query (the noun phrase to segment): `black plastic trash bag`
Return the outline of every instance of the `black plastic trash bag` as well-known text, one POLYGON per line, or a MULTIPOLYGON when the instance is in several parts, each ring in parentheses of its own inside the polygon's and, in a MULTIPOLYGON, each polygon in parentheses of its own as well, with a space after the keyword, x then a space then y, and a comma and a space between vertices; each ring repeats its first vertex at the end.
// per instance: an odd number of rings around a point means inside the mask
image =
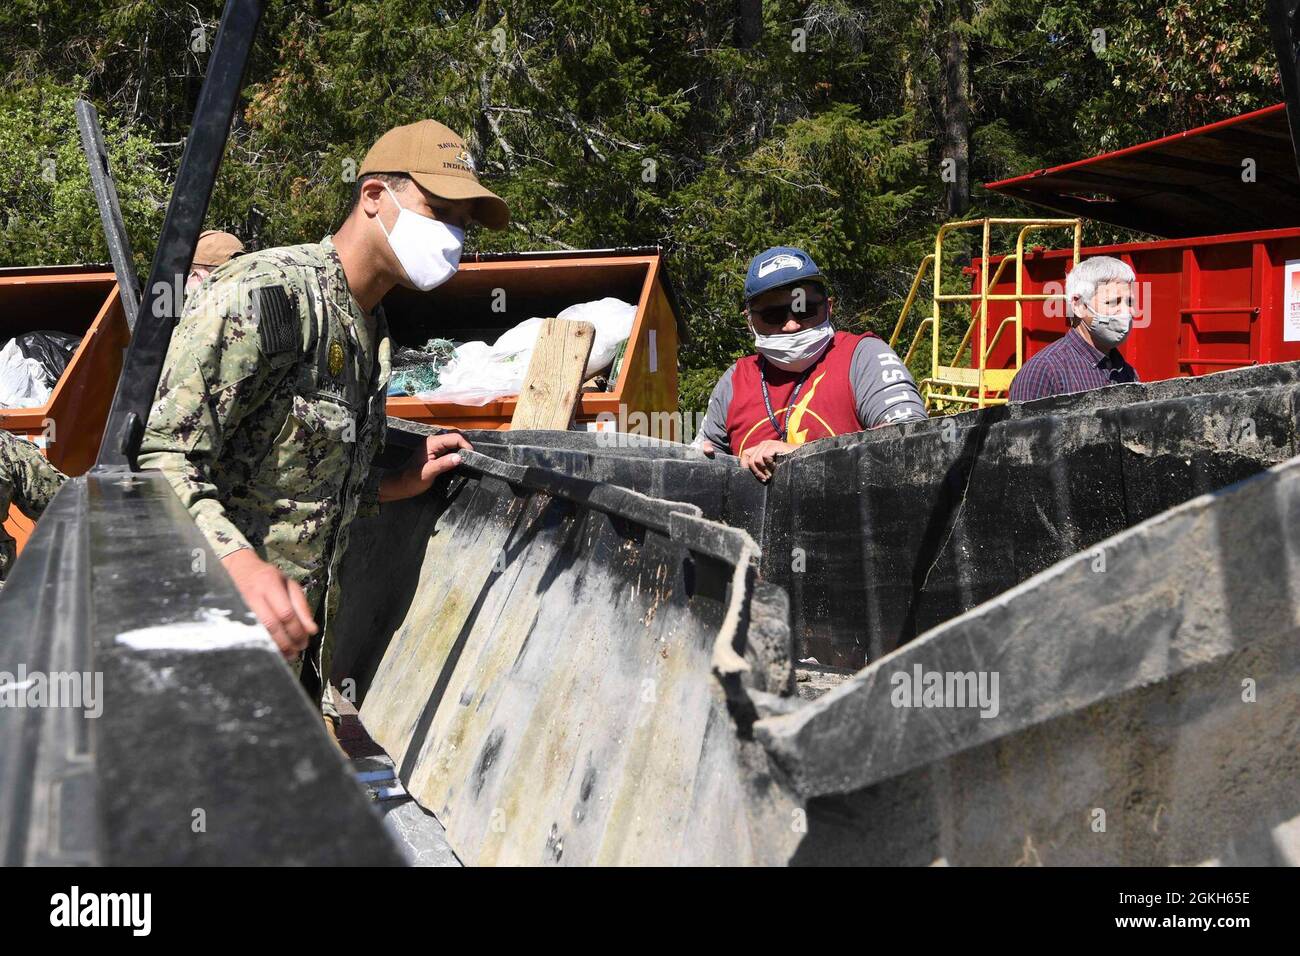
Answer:
POLYGON ((48 382, 51 388, 60 379, 81 341, 81 336, 58 331, 33 331, 14 336, 17 346, 26 358, 38 361, 48 377, 48 382))

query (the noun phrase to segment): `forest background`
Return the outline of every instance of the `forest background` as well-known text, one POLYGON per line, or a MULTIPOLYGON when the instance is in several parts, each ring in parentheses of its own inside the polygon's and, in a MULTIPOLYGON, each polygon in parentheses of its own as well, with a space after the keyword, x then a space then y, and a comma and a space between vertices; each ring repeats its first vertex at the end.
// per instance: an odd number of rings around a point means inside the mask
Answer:
MULTIPOLYGON (((317 240, 341 221, 359 159, 386 128, 434 117, 464 134, 483 179, 509 202, 514 220, 506 232, 472 231, 467 248, 480 251, 661 245, 690 336, 679 353, 682 409, 700 410, 721 370, 752 348, 740 311, 744 269, 750 256, 772 244, 805 247, 831 277, 839 327, 888 335, 939 223, 956 218, 1036 212, 981 188, 988 182, 1155 138, 1281 101, 1282 95, 1262 5, 1229 0, 893 0, 799 3, 782 0, 624 0, 480 3, 419 0, 270 0, 213 199, 209 224, 237 232, 253 248, 317 240)), ((214 0, 12 0, 0 7, 0 265, 106 262, 108 257, 76 132, 72 101, 87 96, 99 109, 139 271, 146 273, 223 6, 214 0)), ((1085 227, 1084 244, 1143 237, 1094 223, 1085 227)), ((958 292, 971 251, 954 243, 946 273, 958 292)))

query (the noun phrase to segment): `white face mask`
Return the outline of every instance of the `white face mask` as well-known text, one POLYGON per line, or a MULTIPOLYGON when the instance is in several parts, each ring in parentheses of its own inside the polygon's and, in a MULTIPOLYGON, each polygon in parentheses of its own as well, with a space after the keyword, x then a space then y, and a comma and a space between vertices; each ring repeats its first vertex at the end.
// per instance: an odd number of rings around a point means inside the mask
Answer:
POLYGON ((754 334, 756 347, 760 354, 781 368, 797 372, 802 371, 812 365, 827 347, 834 335, 834 330, 829 319, 822 324, 793 333, 770 335, 754 334))
POLYGON ((1115 315, 1099 315, 1090 306, 1084 305, 1092 317, 1089 323, 1089 332, 1100 350, 1107 351, 1118 346, 1127 338, 1132 326, 1133 315, 1127 310, 1115 315))
POLYGON ((428 291, 448 281, 457 270, 465 236, 464 230, 414 212, 402 206, 391 189, 385 183, 385 188, 399 209, 398 219, 391 232, 385 228, 379 216, 375 217, 384 231, 390 246, 412 285, 422 291, 428 291))

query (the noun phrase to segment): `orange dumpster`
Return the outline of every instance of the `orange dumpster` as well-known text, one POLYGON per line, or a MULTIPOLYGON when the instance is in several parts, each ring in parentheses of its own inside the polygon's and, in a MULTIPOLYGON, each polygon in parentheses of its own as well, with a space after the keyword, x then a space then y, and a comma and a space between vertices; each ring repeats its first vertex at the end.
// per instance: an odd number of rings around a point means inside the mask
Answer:
MULTIPOLYGON (((583 391, 576 416, 577 427, 592 430, 653 428, 654 417, 678 412, 677 350, 682 336, 681 317, 658 249, 646 249, 468 255, 451 281, 427 294, 398 287, 384 300, 395 344, 413 346, 432 337, 490 341, 526 318, 553 316, 569 306, 610 296, 636 306, 631 333, 617 370, 604 391, 583 391)), ((85 473, 95 460, 129 336, 113 273, 100 266, 55 266, 0 269, 0 344, 19 334, 36 330, 57 330, 85 336, 45 405, 0 410, 0 426, 35 442, 55 465, 70 476, 85 473)), ((388 398, 387 414, 427 424, 466 429, 508 429, 518 399, 512 395, 478 406, 426 401, 412 395, 388 398)), ((32 524, 13 508, 6 525, 22 547, 32 524)))
MULTIPOLYGON (((431 337, 491 341, 516 324, 531 317, 552 317, 570 305, 611 296, 636 306, 636 315, 617 378, 606 391, 584 391, 576 417, 578 428, 612 430, 637 412, 647 416, 678 411, 677 349, 681 338, 681 319, 659 250, 653 249, 488 254, 465 257, 453 279, 426 294, 401 288, 390 293, 384 304, 395 344, 414 346, 431 337)), ((426 401, 413 395, 388 398, 388 415, 432 425, 470 429, 507 429, 518 401, 512 396, 477 406, 426 401)))
MULTIPOLYGON (((84 337, 45 405, 26 408, 0 408, 0 427, 33 441, 62 472, 78 476, 90 468, 96 457, 129 335, 113 272, 98 265, 0 268, 0 346, 16 335, 32 331, 62 331, 84 337)), ((31 530, 31 522, 13 508, 5 525, 21 546, 31 530)))

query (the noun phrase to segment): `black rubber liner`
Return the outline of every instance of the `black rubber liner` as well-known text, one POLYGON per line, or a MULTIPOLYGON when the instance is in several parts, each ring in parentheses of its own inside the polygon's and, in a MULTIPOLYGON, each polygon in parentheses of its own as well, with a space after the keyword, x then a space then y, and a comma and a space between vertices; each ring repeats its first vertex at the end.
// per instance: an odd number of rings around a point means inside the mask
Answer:
POLYGON ((397 865, 403 859, 327 736, 320 718, 161 474, 93 473, 67 481, 45 513, 0 595, 0 668, 14 684, 0 713, 0 858, 5 865, 397 865), (81 677, 80 706, 48 706, 13 706, 21 670, 73 689, 81 677))
MULTIPOLYGON (((853 670, 1059 561, 1180 502, 1223 487, 1297 454, 1295 424, 1300 362, 1145 384, 1141 383, 993 408, 816 442, 787 459, 767 488, 755 481, 729 455, 710 460, 684 445, 643 441, 635 447, 611 447, 610 436, 575 432, 468 432, 480 452, 513 463, 538 466, 696 505, 705 517, 747 530, 761 544, 763 577, 789 591, 797 655, 853 670)), ((394 421, 397 444, 412 441, 419 427, 394 421)))
POLYGON ((357 701, 366 730, 394 759, 406 789, 444 824, 457 856, 468 864, 703 864, 783 862, 797 840, 788 823, 794 806, 770 777, 762 749, 748 735, 764 695, 791 695, 792 666, 785 594, 757 578, 755 543, 743 531, 702 519, 694 506, 662 501, 616 485, 465 452, 465 463, 424 498, 397 504, 356 525, 345 563, 348 589, 335 628, 334 682, 357 701))
POLYGON ((762 536, 764 578, 789 590, 798 657, 855 669, 1061 560, 1190 498, 1227 486, 1298 454, 1295 425, 1300 389, 1287 369, 1252 369, 1266 384, 1247 389, 1251 376, 1237 375, 1237 386, 1188 395, 1186 385, 1133 389, 1134 403, 1118 403, 1115 395, 1088 395, 1042 403, 1033 415, 1028 408, 993 409, 907 427, 892 435, 882 431, 819 443, 791 456, 771 481, 762 536))

